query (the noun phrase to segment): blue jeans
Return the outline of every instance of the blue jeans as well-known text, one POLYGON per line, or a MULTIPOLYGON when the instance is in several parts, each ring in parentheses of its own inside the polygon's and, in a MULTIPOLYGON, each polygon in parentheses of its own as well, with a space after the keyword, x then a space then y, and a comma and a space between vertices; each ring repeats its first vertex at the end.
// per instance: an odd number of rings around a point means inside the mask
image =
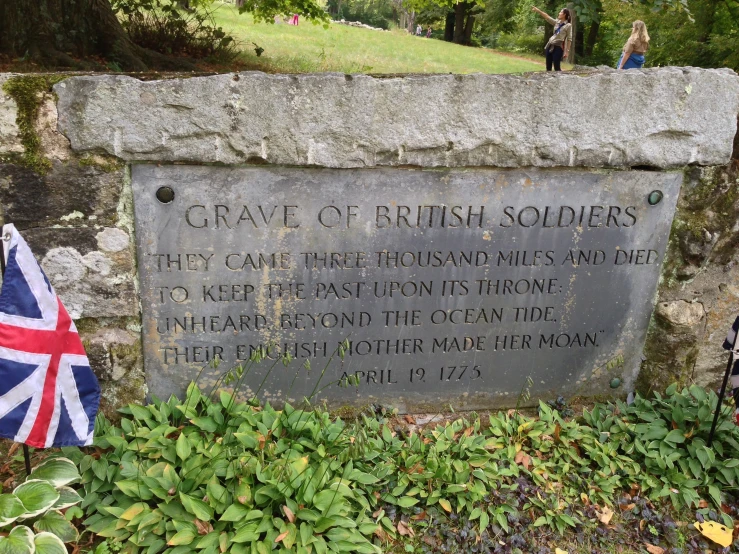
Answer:
MULTIPOLYGON (((644 55, 637 54, 631 53, 629 58, 624 65, 623 69, 638 69, 642 67, 645 63, 645 59, 644 55)), ((623 58, 623 52, 617 64, 617 68, 619 67, 623 58)))

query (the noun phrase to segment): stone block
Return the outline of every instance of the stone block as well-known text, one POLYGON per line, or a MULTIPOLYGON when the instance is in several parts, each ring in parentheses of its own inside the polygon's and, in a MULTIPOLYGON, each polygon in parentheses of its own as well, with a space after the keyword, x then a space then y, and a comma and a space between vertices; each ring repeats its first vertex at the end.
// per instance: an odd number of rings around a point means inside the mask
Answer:
POLYGON ((637 71, 515 75, 433 75, 384 78, 342 74, 270 75, 256 72, 144 82, 128 76, 90 76, 69 78, 53 87, 59 98, 59 127, 77 152, 102 151, 127 161, 191 162, 233 164, 260 163, 350 168, 386 166, 456 167, 469 166, 525 167, 529 166, 648 167, 669 168, 688 164, 709 165, 729 162, 739 109, 739 76, 727 69, 663 68, 637 71), (145 110, 147 117, 130 117, 145 110))
POLYGON ((17 112, 17 106, 14 100, 3 91, 3 85, 9 79, 15 76, 14 74, 0 74, 0 156, 11 154, 17 154, 22 153, 24 149, 21 143, 19 130, 16 122, 17 112))
POLYGON ((101 228, 85 227, 49 228, 26 229, 21 231, 73 319, 138 316, 138 300, 134 282, 135 278, 135 266, 130 248, 114 252, 103 250, 99 245, 98 235, 106 236, 112 233, 101 228))

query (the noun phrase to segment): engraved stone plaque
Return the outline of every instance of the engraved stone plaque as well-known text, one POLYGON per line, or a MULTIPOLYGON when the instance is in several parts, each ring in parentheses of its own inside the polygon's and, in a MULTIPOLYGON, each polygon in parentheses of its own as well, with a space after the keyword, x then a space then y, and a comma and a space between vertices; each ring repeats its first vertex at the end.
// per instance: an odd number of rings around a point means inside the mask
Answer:
POLYGON ((225 371, 240 363, 245 367, 241 384, 230 382, 246 400, 256 395, 273 403, 327 400, 332 407, 378 403, 413 412, 444 408, 477 409, 512 406, 530 376, 532 401, 557 395, 621 393, 635 379, 680 186, 681 174, 633 171, 527 170, 434 170, 382 169, 350 170, 274 167, 136 166, 132 166, 136 234, 143 309, 145 364, 150 394, 166 398, 171 393, 182 394, 188 382, 198 376, 207 391, 225 371), (267 357, 258 364, 248 361, 261 345, 267 357), (216 355, 222 361, 216 369, 209 365, 216 355), (350 375, 360 383, 345 386, 350 375))

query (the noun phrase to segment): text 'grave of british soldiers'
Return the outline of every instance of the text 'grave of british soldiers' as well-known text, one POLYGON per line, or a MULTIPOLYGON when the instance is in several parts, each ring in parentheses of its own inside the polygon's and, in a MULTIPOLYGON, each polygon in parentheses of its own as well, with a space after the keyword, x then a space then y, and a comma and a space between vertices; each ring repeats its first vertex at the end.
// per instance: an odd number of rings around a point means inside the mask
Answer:
POLYGON ((530 170, 432 170, 378 169, 362 170, 133 165, 132 172, 149 392, 161 396, 180 391, 204 369, 199 380, 208 388, 224 370, 249 359, 255 348, 264 347, 268 358, 252 369, 243 394, 257 393, 275 403, 300 400, 314 392, 334 406, 382 403, 412 411, 445 404, 467 409, 509 405, 531 376, 533 395, 599 394, 635 379, 680 185, 680 174, 632 171, 530 170), (355 375, 360 386, 339 387, 339 380, 355 375), (207 366, 217 355, 223 362, 217 370, 207 366), (285 353, 295 360, 287 367, 280 362, 285 353), (336 349, 345 340, 343 360, 336 349))

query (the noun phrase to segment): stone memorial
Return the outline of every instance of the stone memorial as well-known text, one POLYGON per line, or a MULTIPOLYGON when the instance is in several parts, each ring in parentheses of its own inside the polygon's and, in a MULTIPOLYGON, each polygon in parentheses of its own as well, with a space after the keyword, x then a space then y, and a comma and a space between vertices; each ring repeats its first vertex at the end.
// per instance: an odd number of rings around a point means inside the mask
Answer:
POLYGON ((150 392, 160 396, 183 390, 194 377, 209 387, 224 370, 246 361, 261 345, 268 358, 251 369, 243 394, 257 394, 273 402, 300 401, 319 387, 317 398, 337 406, 381 401, 411 412, 442 405, 469 410, 510 404, 531 377, 539 394, 554 396, 566 390, 595 395, 608 390, 613 377, 632 386, 641 353, 632 345, 643 343, 681 181, 680 174, 633 171, 589 172, 578 170, 458 170, 262 168, 133 165, 132 174, 143 309, 144 345, 150 392), (341 386, 349 375, 355 376, 359 386, 341 386), (216 370, 209 363, 217 356, 224 362, 216 370), (280 363, 285 356, 295 360, 287 366, 280 363), (338 344, 346 344, 341 360, 338 344))
POLYGON ((558 396, 623 397, 630 391, 662 390, 673 381, 713 386, 726 366, 719 339, 739 312, 739 166, 731 162, 739 109, 739 77, 731 70, 684 68, 515 75, 269 75, 257 72, 215 75, 0 75, 0 219, 21 230, 76 323, 103 390, 103 407, 109 415, 128 402, 179 394, 194 377, 208 390, 228 370, 244 363, 249 369, 240 392, 278 405, 312 396, 336 408, 380 404, 408 412, 515 407, 524 387, 530 391, 529 405, 558 396), (256 351, 267 355, 258 365, 249 362, 256 351))

